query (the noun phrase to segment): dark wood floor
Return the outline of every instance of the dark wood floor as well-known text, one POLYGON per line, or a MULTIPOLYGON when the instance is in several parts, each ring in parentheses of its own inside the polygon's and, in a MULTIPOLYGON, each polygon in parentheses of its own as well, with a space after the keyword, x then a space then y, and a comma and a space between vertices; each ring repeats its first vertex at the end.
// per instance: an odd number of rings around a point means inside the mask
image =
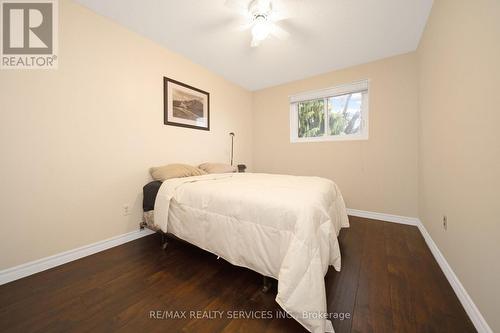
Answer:
MULTIPOLYGON (((261 291, 261 276, 249 270, 233 266, 197 248, 178 241, 170 241, 166 252, 161 250, 158 235, 151 235, 135 241, 23 279, 0 286, 0 332, 7 332, 204 332, 306 332, 294 319, 228 319, 229 312, 234 317, 236 311, 272 311, 274 317, 279 308, 274 300, 276 288, 264 295, 261 291), (187 319, 151 319, 150 311, 187 311, 187 319), (191 319, 189 311, 226 311, 221 319, 191 319)), ((349 313, 351 318, 333 321, 336 332, 476 332, 417 229, 413 227, 350 217, 352 227, 341 232, 342 270, 339 274, 331 268, 326 277, 328 306, 329 313, 349 313)))

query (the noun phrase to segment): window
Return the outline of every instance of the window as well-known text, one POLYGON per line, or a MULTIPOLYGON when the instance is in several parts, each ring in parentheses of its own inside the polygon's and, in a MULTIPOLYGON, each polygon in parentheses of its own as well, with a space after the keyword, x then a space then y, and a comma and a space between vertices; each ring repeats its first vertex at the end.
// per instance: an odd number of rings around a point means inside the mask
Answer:
POLYGON ((291 142, 331 141, 342 140, 361 140, 368 139, 368 80, 323 90, 298 94, 290 97, 290 124, 291 142))

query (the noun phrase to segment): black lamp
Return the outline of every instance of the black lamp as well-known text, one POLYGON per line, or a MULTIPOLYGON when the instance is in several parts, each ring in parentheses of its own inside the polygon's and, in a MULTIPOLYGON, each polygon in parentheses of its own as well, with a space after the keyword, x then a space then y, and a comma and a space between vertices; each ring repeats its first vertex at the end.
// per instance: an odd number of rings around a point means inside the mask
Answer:
POLYGON ((230 132, 229 134, 231 137, 231 166, 233 166, 233 158, 234 142, 234 138, 235 134, 234 132, 230 132))

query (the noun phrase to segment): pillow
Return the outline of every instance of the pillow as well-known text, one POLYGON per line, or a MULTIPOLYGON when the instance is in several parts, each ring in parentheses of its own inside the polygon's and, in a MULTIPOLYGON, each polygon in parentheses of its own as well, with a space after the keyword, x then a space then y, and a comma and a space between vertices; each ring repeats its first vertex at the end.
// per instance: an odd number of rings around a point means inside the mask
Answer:
POLYGON ((194 176, 203 175, 207 173, 202 170, 189 165, 183 164, 170 164, 165 166, 157 167, 153 167, 150 169, 150 173, 153 179, 156 180, 163 181, 168 179, 175 178, 194 176))
POLYGON ((227 164, 219 163, 204 163, 198 166, 199 168, 207 173, 211 174, 216 173, 232 173, 237 171, 236 167, 227 164))

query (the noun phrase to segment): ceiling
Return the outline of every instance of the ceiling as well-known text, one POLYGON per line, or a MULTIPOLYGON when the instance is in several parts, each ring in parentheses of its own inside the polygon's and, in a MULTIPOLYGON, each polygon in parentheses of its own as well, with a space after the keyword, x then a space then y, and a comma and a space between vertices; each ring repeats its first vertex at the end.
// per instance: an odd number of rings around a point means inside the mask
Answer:
POLYGON ((258 47, 250 48, 251 32, 238 30, 241 15, 233 9, 227 7, 224 0, 76 0, 80 3, 98 13, 110 18, 128 28, 157 42, 169 49, 182 55, 248 90, 255 90, 387 57, 416 50, 432 5, 432 0, 273 0, 275 7, 287 10, 293 16, 278 23, 291 34, 287 40, 281 40, 271 36, 258 47))

